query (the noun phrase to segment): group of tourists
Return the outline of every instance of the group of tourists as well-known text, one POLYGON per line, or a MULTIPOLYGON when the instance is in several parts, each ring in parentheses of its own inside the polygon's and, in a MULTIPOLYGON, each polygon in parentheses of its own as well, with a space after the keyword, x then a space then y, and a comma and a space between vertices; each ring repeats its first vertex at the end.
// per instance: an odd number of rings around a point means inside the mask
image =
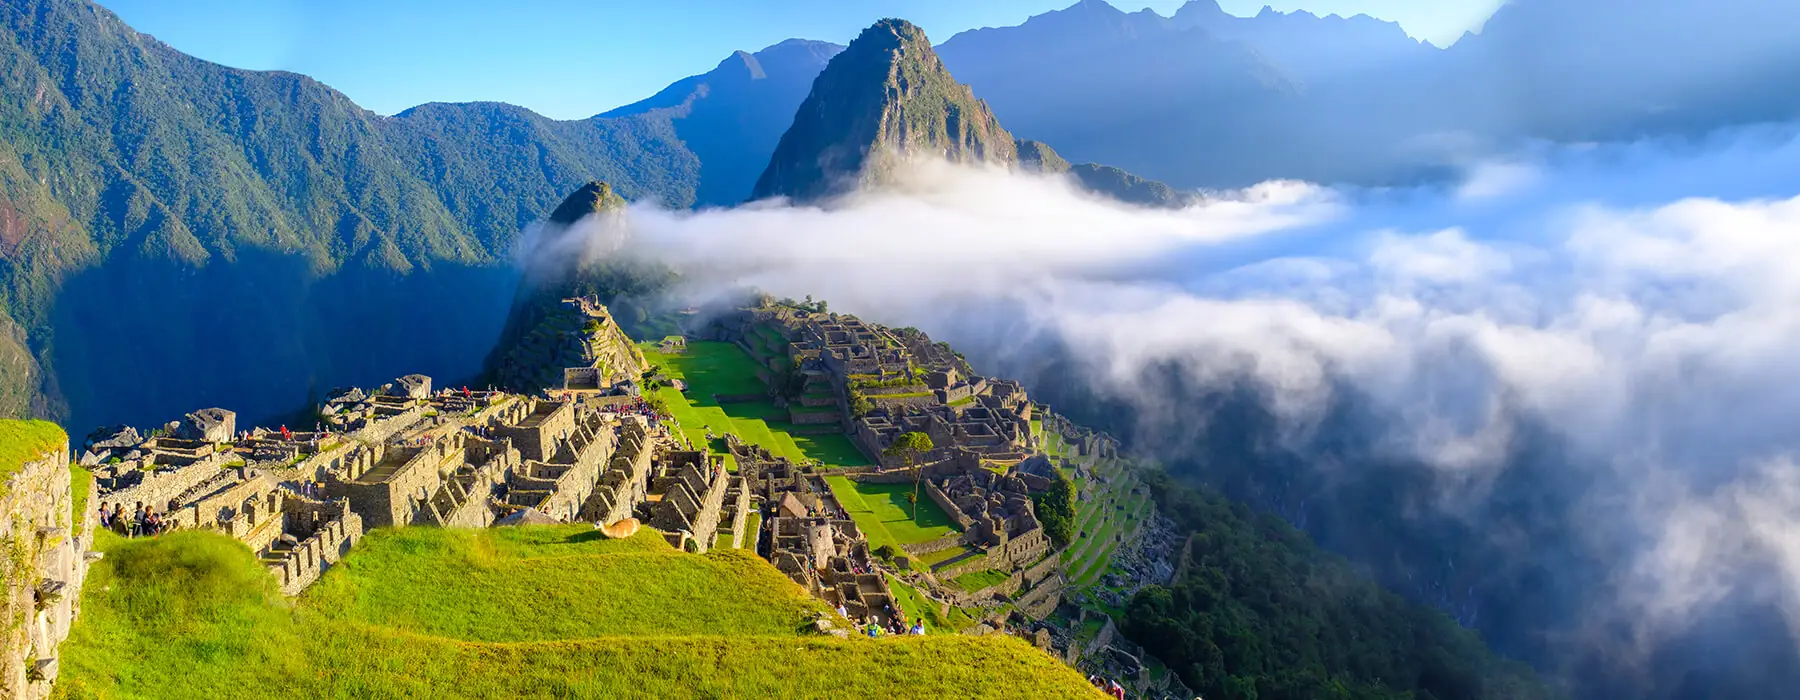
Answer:
POLYGON ((870 638, 878 638, 884 634, 893 635, 916 635, 921 636, 925 634, 925 628, 922 619, 914 621, 909 628, 902 618, 891 618, 885 628, 875 618, 871 617, 865 627, 866 632, 870 638))
POLYGON ((1102 678, 1096 675, 1091 675, 1087 678, 1093 685, 1112 697, 1122 700, 1126 697, 1126 692, 1124 687, 1116 681, 1102 678))
MULTIPOLYGON (((871 615, 859 626, 870 638, 877 638, 884 635, 913 635, 922 636, 926 634, 923 617, 913 621, 909 625, 903 611, 889 605, 885 608, 889 619, 886 625, 881 624, 877 616, 871 615)), ((848 620, 849 613, 845 605, 840 603, 836 611, 848 620)))
POLYGON ((155 512, 153 508, 147 508, 139 503, 134 513, 129 514, 125 512, 122 504, 116 504, 110 511, 103 506, 99 511, 100 527, 109 529, 122 536, 133 537, 156 535, 169 529, 171 525, 155 512))

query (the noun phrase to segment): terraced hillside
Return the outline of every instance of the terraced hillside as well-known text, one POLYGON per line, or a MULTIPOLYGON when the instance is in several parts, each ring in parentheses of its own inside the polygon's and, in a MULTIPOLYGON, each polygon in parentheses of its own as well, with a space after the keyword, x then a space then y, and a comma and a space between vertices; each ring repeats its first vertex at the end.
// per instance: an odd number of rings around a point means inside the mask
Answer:
POLYGON ((670 697, 1096 697, 1077 673, 1015 638, 955 636, 840 638, 809 633, 808 622, 823 606, 750 553, 731 549, 697 556, 674 551, 652 533, 621 541, 600 540, 586 526, 546 526, 475 531, 426 529, 377 531, 297 601, 284 601, 246 548, 222 536, 197 531, 132 541, 109 538, 84 595, 84 612, 64 650, 59 697, 670 697))
MULTIPOLYGON (((1089 476, 1077 477, 1072 469, 1066 474, 1075 480, 1079 494, 1076 511, 1076 537, 1062 554, 1064 567, 1072 586, 1083 587, 1099 584, 1111 565, 1112 557, 1122 542, 1129 540, 1155 509, 1147 492, 1142 490, 1132 468, 1125 460, 1081 455, 1054 433, 1045 434, 1044 449, 1060 463, 1065 458, 1081 465, 1089 476)), ((1041 423, 1034 422, 1034 430, 1042 431, 1041 423)))

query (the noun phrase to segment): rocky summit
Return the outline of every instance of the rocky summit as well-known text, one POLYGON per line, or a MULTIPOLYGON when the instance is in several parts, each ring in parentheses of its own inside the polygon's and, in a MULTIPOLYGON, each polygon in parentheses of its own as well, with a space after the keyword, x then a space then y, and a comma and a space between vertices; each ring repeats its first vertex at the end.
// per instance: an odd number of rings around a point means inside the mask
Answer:
POLYGON ((787 197, 797 201, 813 201, 849 190, 866 181, 879 178, 886 166, 880 161, 887 156, 940 156, 953 162, 1014 164, 1018 161, 1014 139, 970 89, 953 78, 933 50, 923 30, 905 20, 885 19, 866 29, 826 66, 814 83, 812 92, 800 107, 753 192, 753 199, 787 197))

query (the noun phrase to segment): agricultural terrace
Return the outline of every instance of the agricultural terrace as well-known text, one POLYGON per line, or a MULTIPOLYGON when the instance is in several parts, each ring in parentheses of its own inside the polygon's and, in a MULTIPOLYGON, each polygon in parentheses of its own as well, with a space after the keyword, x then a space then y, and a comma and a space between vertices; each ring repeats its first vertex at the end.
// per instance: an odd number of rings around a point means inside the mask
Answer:
POLYGON ((83 615, 61 650, 57 697, 414 697, 459 698, 580 697, 1014 697, 1092 698, 1093 690, 1078 673, 1017 639, 1003 636, 835 637, 811 634, 808 623, 824 606, 748 551, 680 554, 649 531, 627 540, 600 540, 588 526, 545 526, 472 531, 413 528, 372 533, 298 600, 285 600, 247 547, 221 534, 193 531, 127 541, 102 531, 97 544, 107 555, 94 565, 83 591, 83 615))
MULTIPOLYGON (((845 436, 837 432, 810 434, 797 432, 782 409, 778 409, 766 395, 768 387, 759 376, 757 362, 734 344, 714 341, 689 341, 684 352, 663 353, 654 342, 639 344, 648 362, 659 367, 662 373, 687 384, 685 393, 670 387, 656 388, 653 395, 662 398, 683 431, 695 445, 705 445, 707 431, 719 436, 730 433, 798 463, 815 458, 828 467, 860 466, 869 463, 845 436), (718 397, 762 397, 751 400, 719 402, 718 397)), ((709 447, 716 453, 727 453, 721 436, 709 447)))
POLYGON ((932 541, 957 531, 954 521, 933 501, 921 493, 919 515, 915 523, 912 505, 907 499, 913 492, 912 484, 872 484, 856 482, 841 476, 829 476, 825 478, 837 500, 846 509, 862 531, 872 549, 891 544, 897 550, 903 545, 932 541))
MULTIPOLYGON (((1076 507, 1077 537, 1062 554, 1063 567, 1073 585, 1079 587, 1096 585, 1108 571, 1113 555, 1123 541, 1129 539, 1153 512, 1154 506, 1148 494, 1133 494, 1132 489, 1139 483, 1125 460, 1081 456, 1056 433, 1045 435, 1044 448, 1060 462, 1063 458, 1073 460, 1102 478, 1091 483, 1083 479, 1075 480, 1080 494, 1076 507)), ((1034 425, 1034 429, 1041 430, 1041 425, 1034 425)))

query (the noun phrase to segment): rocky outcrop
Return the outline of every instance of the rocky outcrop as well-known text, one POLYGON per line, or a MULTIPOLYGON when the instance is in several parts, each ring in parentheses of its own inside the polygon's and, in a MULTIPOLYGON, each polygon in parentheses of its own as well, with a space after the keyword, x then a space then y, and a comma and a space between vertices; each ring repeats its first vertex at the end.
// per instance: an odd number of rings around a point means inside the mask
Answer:
POLYGON ((604 182, 590 182, 574 191, 549 215, 524 253, 525 272, 504 329, 486 361, 485 379, 493 385, 528 394, 547 388, 606 388, 637 379, 648 365, 621 324, 633 321, 641 312, 628 297, 653 297, 673 274, 659 265, 611 260, 593 239, 607 234, 605 221, 584 223, 593 217, 621 216, 626 203, 604 182), (608 306, 623 297, 627 315, 616 318, 608 306))
POLYGON ((799 201, 811 201, 848 191, 865 181, 882 177, 884 157, 930 155, 964 163, 985 162, 1012 165, 1018 161, 1013 137, 1003 129, 986 104, 976 98, 968 87, 957 82, 937 57, 923 31, 905 20, 885 19, 860 33, 819 75, 754 190, 753 199, 783 196, 799 201))
POLYGON ((37 700, 47 697, 58 673, 58 647, 68 635, 79 610, 80 591, 90 562, 93 532, 97 517, 93 498, 77 504, 77 494, 91 494, 92 483, 74 484, 75 478, 90 479, 85 472, 72 471, 66 437, 62 443, 29 460, 0 479, 0 539, 0 620, 0 697, 9 700, 37 700))

